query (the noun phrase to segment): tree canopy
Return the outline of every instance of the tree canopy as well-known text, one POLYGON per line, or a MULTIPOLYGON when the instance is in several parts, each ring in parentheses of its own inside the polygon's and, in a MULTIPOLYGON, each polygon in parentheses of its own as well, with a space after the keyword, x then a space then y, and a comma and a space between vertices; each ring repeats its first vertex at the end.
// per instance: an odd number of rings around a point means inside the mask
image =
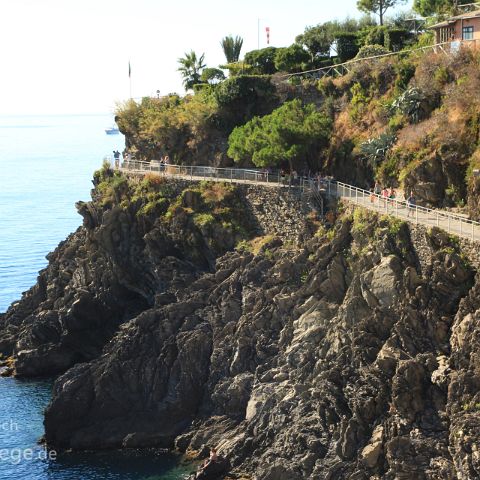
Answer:
POLYGON ((259 75, 266 74, 272 74, 276 72, 275 63, 275 57, 277 49, 274 47, 268 47, 263 49, 250 51, 245 54, 244 60, 246 64, 250 65, 253 69, 252 73, 259 74, 259 75))
POLYGON ((288 162, 292 169, 295 162, 301 161, 305 164, 311 164, 314 155, 317 155, 320 150, 328 146, 332 125, 331 119, 324 114, 317 111, 313 104, 303 105, 299 98, 285 103, 270 114, 263 117, 255 117, 244 125, 234 129, 229 138, 229 144, 228 155, 237 162, 251 160, 258 167, 281 165, 288 162))
POLYGON ((192 89, 195 84, 201 83, 201 74, 206 65, 204 63, 205 56, 204 52, 199 58, 197 55, 192 49, 189 53, 185 53, 184 57, 177 60, 180 65, 178 70, 181 74, 183 78, 183 84, 186 91, 192 89))
POLYGON ((344 33, 349 34, 364 30, 376 25, 374 19, 369 16, 364 16, 359 19, 347 18, 342 21, 334 20, 306 28, 303 34, 297 36, 295 40, 299 44, 304 46, 310 55, 313 62, 315 58, 322 57, 329 57, 331 49, 335 49, 335 42, 337 35, 344 33))
POLYGON ((420 15, 427 16, 436 15, 434 14, 450 13, 454 11, 456 6, 460 6, 466 4, 472 3, 472 0, 414 0, 413 7, 420 15))
POLYGON ((274 63, 277 70, 291 73, 292 72, 296 72, 308 69, 309 67, 308 63, 310 59, 310 56, 307 51, 302 48, 299 44, 292 44, 290 47, 278 49, 276 54, 274 63))
POLYGON ((216 84, 224 80, 225 80, 225 75, 222 70, 221 70, 217 68, 204 68, 200 77, 201 81, 207 83, 212 84, 216 84))
POLYGON ((384 25, 384 16, 387 10, 396 5, 401 3, 405 3, 406 0, 357 0, 357 8, 362 11, 366 13, 373 13, 379 16, 380 25, 384 25))
POLYGON ((241 49, 243 45, 243 38, 239 36, 234 37, 230 35, 223 38, 220 43, 222 47, 227 63, 233 63, 238 62, 240 55, 241 49))

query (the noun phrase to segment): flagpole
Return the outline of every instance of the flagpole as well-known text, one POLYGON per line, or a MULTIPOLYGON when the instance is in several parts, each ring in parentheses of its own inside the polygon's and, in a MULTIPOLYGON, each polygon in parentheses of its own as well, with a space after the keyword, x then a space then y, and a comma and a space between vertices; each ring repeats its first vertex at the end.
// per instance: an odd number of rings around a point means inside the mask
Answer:
POLYGON ((130 99, 132 99, 132 87, 131 72, 131 68, 130 59, 128 64, 129 68, 129 71, 128 69, 129 77, 129 87, 130 99))

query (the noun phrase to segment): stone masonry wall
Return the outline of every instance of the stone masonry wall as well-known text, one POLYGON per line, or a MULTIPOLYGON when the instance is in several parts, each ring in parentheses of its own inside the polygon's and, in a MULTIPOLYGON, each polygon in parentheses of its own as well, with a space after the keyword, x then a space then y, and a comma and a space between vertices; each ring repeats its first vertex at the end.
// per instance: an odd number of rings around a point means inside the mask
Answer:
MULTIPOLYGON (((308 192, 302 192, 299 187, 284 187, 250 184, 234 184, 245 200, 248 211, 244 214, 253 216, 258 224, 258 235, 277 235, 288 241, 300 241, 307 227, 306 220, 307 215, 314 210, 308 192)), ((169 182, 178 194, 185 189, 199 184, 200 182, 177 178, 167 177, 169 182)))

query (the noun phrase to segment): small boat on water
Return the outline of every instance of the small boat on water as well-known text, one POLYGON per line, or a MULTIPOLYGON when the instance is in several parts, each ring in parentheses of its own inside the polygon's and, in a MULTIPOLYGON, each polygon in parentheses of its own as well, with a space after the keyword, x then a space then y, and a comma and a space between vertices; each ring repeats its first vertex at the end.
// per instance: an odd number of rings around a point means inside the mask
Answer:
POLYGON ((119 129, 117 127, 113 126, 106 129, 105 128, 105 133, 108 135, 112 135, 119 134, 119 129))

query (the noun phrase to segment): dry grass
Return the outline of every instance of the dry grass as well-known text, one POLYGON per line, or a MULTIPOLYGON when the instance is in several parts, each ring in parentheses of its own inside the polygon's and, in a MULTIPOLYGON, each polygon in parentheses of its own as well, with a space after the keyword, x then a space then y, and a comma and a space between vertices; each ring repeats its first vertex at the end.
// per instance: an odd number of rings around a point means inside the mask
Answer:
POLYGON ((148 185, 152 187, 156 187, 161 185, 165 183, 166 179, 162 176, 157 173, 151 172, 147 172, 143 178, 143 181, 148 185))
POLYGON ((258 255, 263 247, 270 242, 275 238, 273 235, 268 235, 264 236, 260 236, 253 239, 249 242, 251 247, 251 251, 254 255, 258 255))
POLYGON ((212 182, 203 187, 202 196, 207 203, 219 203, 223 201, 227 198, 232 194, 232 186, 228 184, 217 182, 212 182))

